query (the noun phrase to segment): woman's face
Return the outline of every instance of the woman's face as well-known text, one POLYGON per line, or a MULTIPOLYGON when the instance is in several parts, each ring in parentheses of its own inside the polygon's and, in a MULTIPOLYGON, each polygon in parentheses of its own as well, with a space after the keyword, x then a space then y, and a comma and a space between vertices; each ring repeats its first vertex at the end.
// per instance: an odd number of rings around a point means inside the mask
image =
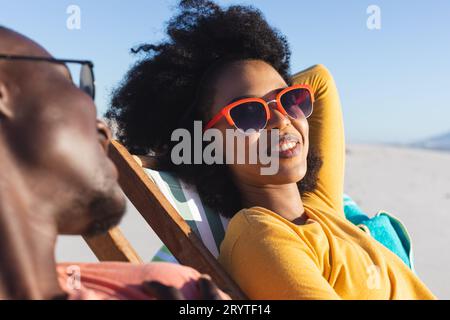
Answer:
MULTIPOLYGON (((285 184, 298 182, 305 176, 307 168, 307 157, 309 144, 308 139, 308 122, 304 116, 295 119, 285 116, 278 111, 275 104, 269 104, 270 118, 266 128, 268 132, 274 129, 279 129, 279 141, 272 144, 278 146, 270 152, 278 152, 272 156, 279 156, 279 167, 274 175, 261 175, 261 167, 269 167, 258 162, 251 165, 248 155, 254 144, 261 148, 260 140, 261 135, 257 133, 245 136, 245 149, 246 155, 244 164, 237 164, 235 158, 232 164, 228 164, 235 179, 255 186, 285 184), (283 152, 275 151, 279 149, 284 150, 287 146, 291 147, 283 152)), ((224 69, 216 81, 215 92, 211 114, 215 115, 226 105, 243 97, 257 97, 269 102, 275 99, 278 92, 288 86, 279 73, 271 66, 263 61, 255 60, 234 62, 224 69)), ((227 138, 225 129, 236 129, 223 118, 214 126, 223 133, 225 156, 227 148, 233 148, 235 156, 237 152, 236 139, 227 138)), ((270 149, 271 143, 267 143, 270 149)))

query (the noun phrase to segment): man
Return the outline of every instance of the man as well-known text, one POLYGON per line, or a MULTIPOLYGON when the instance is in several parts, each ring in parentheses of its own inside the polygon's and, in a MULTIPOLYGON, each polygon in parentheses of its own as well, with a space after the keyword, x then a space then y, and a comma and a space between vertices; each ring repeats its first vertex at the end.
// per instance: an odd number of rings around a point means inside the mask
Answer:
POLYGON ((81 264, 81 286, 68 287, 63 266, 57 267, 54 255, 55 243, 58 234, 93 235, 104 232, 119 222, 125 210, 125 201, 117 182, 117 170, 106 154, 111 133, 104 124, 96 119, 96 109, 92 99, 94 90, 92 68, 88 62, 78 62, 83 69, 80 85, 85 92, 75 86, 68 68, 62 61, 53 59, 48 52, 31 40, 6 28, 0 27, 0 299, 50 299, 69 298, 73 299, 182 298, 217 298, 224 295, 213 287, 211 282, 190 268, 157 264, 138 266, 118 263, 102 264, 81 264))

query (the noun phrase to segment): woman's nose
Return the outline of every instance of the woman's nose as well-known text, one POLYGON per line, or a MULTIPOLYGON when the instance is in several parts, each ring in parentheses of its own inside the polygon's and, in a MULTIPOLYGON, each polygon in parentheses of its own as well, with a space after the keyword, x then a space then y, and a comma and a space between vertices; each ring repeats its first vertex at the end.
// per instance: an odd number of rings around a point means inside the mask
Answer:
POLYGON ((277 129, 281 130, 290 125, 291 124, 290 120, 288 116, 280 112, 277 107, 275 101, 270 101, 268 102, 270 113, 270 118, 267 125, 267 129, 277 129))

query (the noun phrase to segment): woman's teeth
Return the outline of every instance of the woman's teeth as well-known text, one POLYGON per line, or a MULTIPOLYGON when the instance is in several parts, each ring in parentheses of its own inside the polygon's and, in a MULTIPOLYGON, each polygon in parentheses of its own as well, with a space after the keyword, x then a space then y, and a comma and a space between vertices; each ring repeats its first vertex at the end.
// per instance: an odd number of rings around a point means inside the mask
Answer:
POLYGON ((300 140, 298 137, 291 134, 286 134, 282 136, 281 136, 277 144, 273 147, 272 151, 276 152, 282 157, 290 156, 294 156, 298 154, 299 150, 298 145, 300 144, 300 140))
POLYGON ((285 143, 282 143, 280 146, 280 151, 283 152, 294 148, 297 144, 294 142, 289 142, 285 143))

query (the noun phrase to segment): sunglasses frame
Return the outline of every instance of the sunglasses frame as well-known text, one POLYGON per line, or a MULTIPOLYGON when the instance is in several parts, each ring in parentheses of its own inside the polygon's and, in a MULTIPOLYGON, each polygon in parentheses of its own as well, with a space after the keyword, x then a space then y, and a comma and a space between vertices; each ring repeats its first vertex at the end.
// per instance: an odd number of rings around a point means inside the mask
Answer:
MULTIPOLYGON (((80 64, 82 69, 84 65, 89 67, 92 79, 92 91, 93 92, 89 93, 83 90, 83 91, 87 93, 93 99, 95 99, 95 93, 96 89, 95 86, 95 82, 94 65, 92 61, 86 60, 64 59, 59 59, 48 57, 28 56, 18 55, 4 54, 0 54, 0 59, 3 59, 13 61, 24 61, 45 62, 63 64, 65 65, 69 63, 80 64)), ((79 79, 81 82, 81 73, 79 79)), ((80 87, 78 88, 82 90, 82 89, 80 87)))
MULTIPOLYGON (((244 131, 237 127, 235 123, 230 114, 230 111, 234 108, 246 103, 253 102, 260 103, 264 107, 266 114, 266 122, 260 130, 265 128, 271 116, 269 104, 275 102, 277 106, 277 110, 284 115, 293 118, 285 110, 281 103, 281 97, 288 92, 297 89, 307 89, 310 95, 312 107, 311 114, 313 109, 314 97, 312 89, 309 85, 303 84, 300 84, 291 86, 285 88, 278 93, 275 100, 270 101, 266 101, 261 98, 247 98, 241 99, 230 104, 222 108, 208 123, 205 127, 204 131, 205 131, 213 127, 218 121, 224 117, 227 121, 230 126, 234 126, 237 130, 244 131)), ((307 118, 311 115, 309 115, 305 118, 307 118)))

